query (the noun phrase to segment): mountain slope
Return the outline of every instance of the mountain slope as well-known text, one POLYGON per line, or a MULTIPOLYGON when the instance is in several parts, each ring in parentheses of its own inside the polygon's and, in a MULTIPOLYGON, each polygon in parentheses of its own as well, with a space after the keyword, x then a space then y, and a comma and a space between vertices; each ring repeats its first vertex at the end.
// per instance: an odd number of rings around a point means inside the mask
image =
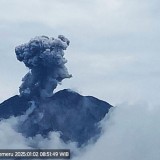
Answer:
MULTIPOLYGON (((65 89, 56 93, 51 97, 44 100, 40 100, 33 110, 33 112, 29 114, 27 118, 19 124, 18 128, 19 132, 23 133, 27 137, 32 137, 38 134, 45 136, 47 136, 50 131, 59 131, 64 142, 72 141, 77 142, 80 146, 85 144, 92 138, 97 139, 100 134, 101 128, 97 125, 104 117, 109 111, 112 106, 106 102, 100 100, 96 98, 89 96, 83 96, 77 93, 70 90, 65 89)), ((0 104, 0 118, 7 118, 13 115, 18 116, 24 114, 27 109, 31 106, 25 98, 21 97, 15 96, 0 104)))
POLYGON ((4 119, 2 118, 6 119, 10 117, 11 116, 19 116, 25 113, 26 111, 29 107, 27 99, 23 98, 25 97, 20 97, 17 95, 12 97, 0 104, 0 119, 4 119))

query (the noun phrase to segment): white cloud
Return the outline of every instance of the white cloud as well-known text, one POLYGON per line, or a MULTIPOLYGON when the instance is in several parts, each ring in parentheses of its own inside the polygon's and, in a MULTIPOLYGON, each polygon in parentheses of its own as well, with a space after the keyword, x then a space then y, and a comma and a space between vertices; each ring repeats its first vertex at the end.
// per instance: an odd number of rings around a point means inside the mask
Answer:
POLYGON ((78 154, 80 150, 80 149, 77 148, 77 143, 73 142, 68 142, 67 144, 62 141, 60 137, 60 133, 58 132, 50 132, 48 136, 44 138, 44 137, 38 134, 34 137, 26 137, 22 135, 24 134, 19 133, 18 130, 17 126, 23 121, 24 121, 26 117, 28 117, 29 114, 32 113, 33 110, 31 108, 25 112, 27 113, 23 115, 18 117, 11 117, 8 119, 4 119, 0 121, 0 149, 23 149, 36 148, 40 148, 45 149, 43 148, 50 149, 64 149, 66 148, 71 150, 74 151, 75 154, 78 154))
POLYGON ((105 131, 96 144, 88 149, 86 153, 83 156, 75 158, 75 160, 81 160, 79 159, 88 160, 97 160, 97 159, 101 160, 105 159, 114 160, 152 160, 159 160, 160 158, 159 150, 160 146, 159 138, 160 132, 160 126, 158 122, 159 120, 159 106, 155 107, 148 106, 142 103, 138 103, 133 105, 123 104, 115 109, 110 115, 110 119, 105 120, 103 124, 105 127, 105 131))

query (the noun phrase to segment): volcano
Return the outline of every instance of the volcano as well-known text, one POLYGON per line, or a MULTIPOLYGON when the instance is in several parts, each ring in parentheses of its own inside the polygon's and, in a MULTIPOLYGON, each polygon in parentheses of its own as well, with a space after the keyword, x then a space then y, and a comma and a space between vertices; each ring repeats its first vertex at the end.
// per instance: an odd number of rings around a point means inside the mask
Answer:
POLYGON ((22 97, 17 95, 12 97, 0 104, 0 119, 7 119, 12 116, 16 117, 26 115, 27 111, 31 110, 24 120, 17 126, 17 130, 25 136, 28 137, 33 137, 39 134, 45 137, 50 133, 48 132, 54 131, 59 132, 62 140, 66 143, 71 141, 76 142, 80 146, 87 144, 91 140, 96 140, 100 136, 101 132, 101 128, 99 123, 105 116, 109 111, 112 106, 108 103, 91 96, 83 96, 78 93, 73 91, 69 89, 64 89, 56 93, 51 97, 41 100, 36 104, 22 96, 22 97))

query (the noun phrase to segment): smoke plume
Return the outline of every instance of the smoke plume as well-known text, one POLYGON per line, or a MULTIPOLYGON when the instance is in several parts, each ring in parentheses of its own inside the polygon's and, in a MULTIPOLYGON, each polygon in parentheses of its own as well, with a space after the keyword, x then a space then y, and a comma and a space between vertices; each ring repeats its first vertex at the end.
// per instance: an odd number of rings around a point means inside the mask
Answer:
POLYGON ((65 67, 65 63, 68 61, 63 57, 64 55, 64 50, 66 50, 69 45, 70 41, 68 39, 61 35, 59 35, 57 39, 53 38, 54 37, 49 38, 46 36, 42 36, 36 37, 32 39, 27 43, 16 47, 15 50, 17 58, 19 61, 24 62, 25 66, 29 68, 29 72, 26 74, 22 80, 22 84, 19 89, 20 93, 21 96, 34 97, 48 97, 52 96, 53 92, 53 91, 62 80, 66 78, 70 78, 71 76, 68 72, 67 68, 65 67))

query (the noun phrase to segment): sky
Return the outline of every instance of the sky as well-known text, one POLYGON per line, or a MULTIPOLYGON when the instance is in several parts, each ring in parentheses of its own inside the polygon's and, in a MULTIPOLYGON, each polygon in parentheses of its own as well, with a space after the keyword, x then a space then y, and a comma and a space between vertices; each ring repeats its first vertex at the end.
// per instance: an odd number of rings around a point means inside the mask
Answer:
POLYGON ((74 76, 70 79, 63 80, 62 85, 58 86, 55 92, 61 89, 68 88, 72 89, 84 95, 90 95, 106 101, 115 106, 114 110, 110 112, 101 123, 103 131, 101 136, 94 145, 89 144, 83 151, 79 151, 76 147, 74 142, 66 145, 61 140, 57 132, 51 132, 48 138, 44 138, 39 135, 35 137, 27 139, 21 134, 14 130, 14 126, 22 119, 24 119, 25 115, 18 117, 12 117, 6 120, 0 121, 0 148, 27 148, 34 144, 41 148, 47 147, 52 148, 56 147, 63 148, 69 147, 80 154, 72 160, 102 160, 106 159, 113 160, 160 160, 160 116, 160 107, 159 109, 160 99, 159 93, 160 85, 160 47, 159 43, 160 39, 160 23, 159 19, 160 15, 160 2, 157 0, 91 0, 86 1, 82 0, 32 0, 28 1, 24 0, 0 0, 0 83, 0 103, 18 93, 18 89, 21 84, 21 79, 28 71, 24 64, 17 61, 14 50, 16 46, 28 42, 32 37, 44 35, 51 37, 57 37, 60 33, 67 37, 71 42, 65 53, 65 58, 69 61, 66 65, 69 72, 74 76))
POLYGON ((18 0, 0 0, 0 56, 0 103, 18 93, 18 89, 21 83, 21 78, 29 71, 23 64, 16 60, 16 56, 14 50, 16 46, 29 41, 32 37, 46 35, 50 37, 57 37, 60 33, 67 37, 71 43, 65 53, 65 58, 69 61, 66 65, 69 72, 74 76, 70 79, 63 80, 62 84, 55 91, 65 88, 70 88, 84 95, 91 95, 106 101, 115 106, 124 103, 132 104, 140 101, 144 103, 158 105, 160 100, 159 96, 160 80, 160 65, 159 61, 160 57, 159 53, 160 49, 159 41, 160 39, 160 24, 159 19, 160 13, 159 6, 160 2, 157 0, 148 1, 150 0, 90 0, 86 1, 82 0, 77 1, 71 0, 34 0, 30 1, 18 0))

